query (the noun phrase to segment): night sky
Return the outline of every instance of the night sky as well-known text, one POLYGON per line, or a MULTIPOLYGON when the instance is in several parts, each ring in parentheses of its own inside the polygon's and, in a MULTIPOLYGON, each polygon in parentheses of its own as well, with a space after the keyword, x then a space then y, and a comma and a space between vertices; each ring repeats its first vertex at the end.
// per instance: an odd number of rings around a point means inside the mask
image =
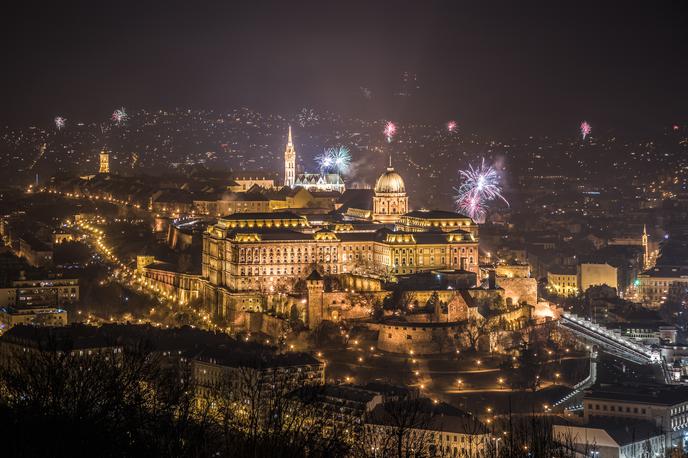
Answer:
POLYGON ((239 105, 288 115, 306 106, 360 116, 434 122, 454 118, 464 125, 495 134, 525 131, 531 134, 555 133, 587 119, 603 128, 632 130, 643 124, 654 126, 688 121, 688 4, 684 2, 590 2, 376 1, 328 2, 275 1, 173 2, 168 1, 50 2, 12 6, 21 10, 4 10, 0 31, 5 58, 0 75, 0 120, 13 125, 46 124, 57 114, 83 121, 107 118, 115 107, 126 106, 129 110, 183 107, 229 110, 239 105), (394 94, 401 89, 401 73, 417 74, 419 88, 404 98, 394 94), (371 98, 364 98, 361 87, 370 88, 371 98))

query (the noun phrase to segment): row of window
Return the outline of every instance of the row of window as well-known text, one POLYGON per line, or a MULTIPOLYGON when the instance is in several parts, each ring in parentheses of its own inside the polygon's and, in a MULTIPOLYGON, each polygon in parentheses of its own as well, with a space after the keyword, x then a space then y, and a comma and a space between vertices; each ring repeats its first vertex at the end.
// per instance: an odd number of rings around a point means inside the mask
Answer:
MULTIPOLYGON (((646 409, 644 408, 632 407, 626 406, 624 411, 624 406, 617 406, 613 405, 609 406, 605 404, 601 406, 598 404, 594 404, 594 410, 599 411, 605 411, 625 413, 632 413, 636 414, 640 413, 642 414, 646 414, 646 409)), ((588 403, 588 409, 593 411, 593 404, 588 403)))
MULTIPOLYGON (((296 267, 292 266, 289 268, 286 267, 282 268, 279 267, 275 268, 262 268, 258 267, 252 268, 251 267, 245 268, 242 267, 239 272, 240 277, 247 276, 270 275, 270 276, 277 275, 277 276, 284 275, 290 275, 306 273, 306 268, 302 270, 302 266, 296 267)), ((325 273, 337 273, 338 269, 336 265, 331 266, 326 264, 323 268, 325 273)))

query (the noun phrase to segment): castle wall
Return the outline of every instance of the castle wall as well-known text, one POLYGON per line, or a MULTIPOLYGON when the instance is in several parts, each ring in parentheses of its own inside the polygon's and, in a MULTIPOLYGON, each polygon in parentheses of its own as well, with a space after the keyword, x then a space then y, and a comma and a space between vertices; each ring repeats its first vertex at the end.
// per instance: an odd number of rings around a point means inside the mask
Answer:
POLYGON ((276 339, 288 329, 288 324, 284 319, 258 312, 246 312, 246 329, 252 332, 259 332, 267 335, 275 339, 276 339))
POLYGON ((524 302, 533 305, 537 304, 537 281, 535 278, 517 277, 510 278, 497 276, 496 281, 498 286, 504 290, 504 298, 507 303, 510 298, 513 304, 518 304, 524 302))
POLYGON ((359 292, 363 292, 382 291, 382 284, 381 280, 373 278, 350 274, 343 274, 338 277, 342 288, 352 289, 359 292))
POLYGON ((463 325, 449 326, 442 326, 420 325, 412 323, 396 324, 384 324, 380 325, 377 345, 380 350, 392 353, 408 354, 412 351, 418 355, 426 355, 455 351, 463 325))

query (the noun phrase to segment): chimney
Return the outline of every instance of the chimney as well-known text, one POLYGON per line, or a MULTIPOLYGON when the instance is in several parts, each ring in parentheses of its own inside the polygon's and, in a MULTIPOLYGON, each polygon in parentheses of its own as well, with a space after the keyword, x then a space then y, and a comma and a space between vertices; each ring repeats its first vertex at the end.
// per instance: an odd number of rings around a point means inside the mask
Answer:
POLYGON ((491 289, 496 289, 496 270, 493 269, 488 271, 488 288, 491 289))

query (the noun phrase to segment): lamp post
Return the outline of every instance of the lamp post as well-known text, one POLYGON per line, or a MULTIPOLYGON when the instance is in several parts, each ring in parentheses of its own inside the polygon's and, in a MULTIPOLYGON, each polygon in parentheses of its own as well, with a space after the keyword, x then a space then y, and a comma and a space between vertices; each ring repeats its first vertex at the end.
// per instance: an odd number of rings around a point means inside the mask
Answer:
POLYGON ((494 438, 495 444, 495 457, 498 458, 499 458, 499 440, 500 442, 501 438, 494 438))

